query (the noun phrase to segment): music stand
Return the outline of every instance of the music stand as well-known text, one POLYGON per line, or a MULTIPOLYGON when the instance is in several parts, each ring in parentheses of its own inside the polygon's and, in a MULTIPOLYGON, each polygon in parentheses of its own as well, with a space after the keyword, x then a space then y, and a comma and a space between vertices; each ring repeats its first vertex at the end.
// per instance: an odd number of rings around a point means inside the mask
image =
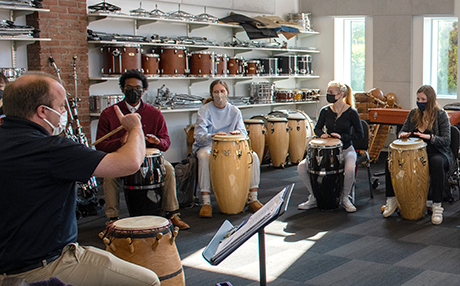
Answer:
POLYGON ((226 258, 257 232, 259 241, 259 261, 260 285, 266 286, 266 265, 264 228, 273 221, 283 214, 287 210, 291 194, 295 184, 292 184, 285 187, 267 203, 260 209, 239 225, 235 227, 226 219, 202 253, 204 259, 212 265, 217 265, 226 258))

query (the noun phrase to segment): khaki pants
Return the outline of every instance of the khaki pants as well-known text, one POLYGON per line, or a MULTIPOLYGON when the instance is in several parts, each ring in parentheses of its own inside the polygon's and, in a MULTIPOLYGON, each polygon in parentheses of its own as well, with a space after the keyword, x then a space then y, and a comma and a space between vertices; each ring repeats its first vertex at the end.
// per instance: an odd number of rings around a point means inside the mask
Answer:
MULTIPOLYGON (((121 182, 121 178, 106 177, 108 178, 104 178, 103 185, 105 200, 105 212, 107 217, 119 217, 120 194, 119 196, 121 182)), ((162 209, 168 212, 175 211, 179 209, 179 205, 177 199, 176 190, 176 186, 175 171, 173 166, 168 161, 164 160, 164 165, 166 170, 165 181, 164 189, 162 199, 162 209)))
POLYGON ((0 276, 0 286, 3 284, 2 280, 7 277, 15 277, 24 279, 29 283, 48 280, 52 277, 56 277, 66 284, 92 286, 90 285, 98 286, 105 285, 109 286, 118 285, 136 285, 143 286, 151 285, 159 286, 160 282, 157 275, 152 271, 146 268, 131 263, 118 258, 109 252, 93 247, 83 247, 73 243, 65 246, 60 257, 56 260, 44 266, 29 271, 14 275, 4 275, 0 276))

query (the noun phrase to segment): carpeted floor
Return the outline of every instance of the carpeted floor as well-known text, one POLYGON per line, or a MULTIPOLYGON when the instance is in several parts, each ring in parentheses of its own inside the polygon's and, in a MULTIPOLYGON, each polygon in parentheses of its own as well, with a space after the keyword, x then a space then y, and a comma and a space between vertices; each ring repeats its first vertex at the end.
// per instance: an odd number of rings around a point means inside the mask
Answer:
MULTIPOLYGON (((395 214, 385 220, 381 214, 380 208, 385 202, 385 184, 383 176, 379 177, 380 186, 373 190, 375 197, 370 199, 366 168, 362 166, 358 169, 356 191, 356 202, 357 212, 349 214, 342 208, 332 211, 321 211, 317 209, 302 211, 297 209, 297 205, 306 199, 306 191, 298 177, 296 166, 288 165, 284 170, 263 165, 261 169, 261 178, 259 198, 262 203, 267 202, 284 187, 292 183, 296 183, 291 199, 288 211, 265 228, 267 285, 418 285, 460 285, 460 240, 459 219, 460 203, 443 203, 444 210, 444 222, 438 226, 432 225, 429 214, 417 221, 406 220, 395 214)), ((256 234, 216 267, 211 265, 202 257, 202 252, 223 222, 228 219, 234 226, 240 223, 251 214, 247 212, 235 215, 225 215, 220 213, 217 204, 213 198, 213 217, 209 219, 198 218, 199 207, 181 209, 181 216, 192 228, 178 233, 176 243, 185 273, 187 286, 206 285, 212 286, 219 282, 229 281, 234 286, 259 285, 258 238, 256 234)), ((79 220, 79 244, 106 248, 98 235, 105 227, 106 218, 102 211, 100 215, 87 217, 79 220)), ((371 174, 383 172, 383 160, 371 165, 371 174)), ((128 217, 126 203, 121 201, 121 217, 128 217)), ((385 157, 386 153, 382 153, 381 159, 385 157)), ((454 196, 458 200, 458 191, 454 196)))

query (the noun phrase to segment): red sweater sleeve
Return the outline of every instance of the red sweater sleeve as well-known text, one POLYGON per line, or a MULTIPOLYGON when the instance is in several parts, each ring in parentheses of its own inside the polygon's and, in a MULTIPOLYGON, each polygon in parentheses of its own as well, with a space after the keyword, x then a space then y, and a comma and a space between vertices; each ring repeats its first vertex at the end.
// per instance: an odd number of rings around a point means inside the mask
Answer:
POLYGON ((146 148, 156 148, 163 152, 168 150, 171 144, 166 123, 161 111, 150 105, 143 103, 138 112, 142 117, 141 122, 142 120, 143 129, 145 134, 152 134, 156 136, 160 140, 160 144, 151 144, 147 142, 146 148))
MULTIPOLYGON (((113 106, 110 106, 103 111, 100 116, 97 129, 96 140, 102 137, 107 134, 121 125, 116 114, 113 106)), ((123 129, 96 145, 95 144, 95 149, 109 153, 118 150, 122 145, 120 139, 127 131, 123 129)))

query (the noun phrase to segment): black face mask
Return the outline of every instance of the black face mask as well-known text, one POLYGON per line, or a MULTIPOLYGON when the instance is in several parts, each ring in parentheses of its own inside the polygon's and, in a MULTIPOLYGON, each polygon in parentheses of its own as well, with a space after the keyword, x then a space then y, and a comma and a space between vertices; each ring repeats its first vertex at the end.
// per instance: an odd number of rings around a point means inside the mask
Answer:
POLYGON ((331 94, 327 94, 326 97, 327 102, 331 103, 335 103, 337 100, 336 98, 335 100, 335 95, 331 94))
POLYGON ((140 99, 141 98, 142 92, 141 90, 133 89, 125 89, 125 99, 128 103, 133 105, 137 103, 140 99))
POLYGON ((0 99, 4 98, 3 97, 3 90, 0 90, 0 99))

